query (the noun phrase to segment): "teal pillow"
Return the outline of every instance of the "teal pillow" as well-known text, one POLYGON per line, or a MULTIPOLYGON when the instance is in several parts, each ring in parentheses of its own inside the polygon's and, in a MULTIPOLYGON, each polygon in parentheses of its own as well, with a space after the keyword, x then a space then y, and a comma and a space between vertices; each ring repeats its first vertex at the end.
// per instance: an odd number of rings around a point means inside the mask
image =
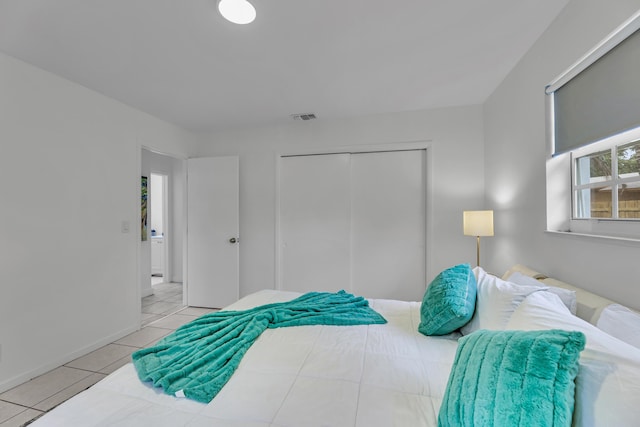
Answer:
POLYGON ((583 333, 560 330, 525 331, 496 331, 480 330, 460 339, 453 366, 439 413, 438 427, 488 426, 503 427, 556 426, 571 426, 574 404, 575 380, 579 367, 578 362, 580 352, 584 349, 585 337, 583 333))
POLYGON ((460 328, 470 321, 474 313, 475 307, 477 287, 475 275, 468 264, 460 264, 442 271, 429 285, 424 295, 421 307, 421 321, 417 330, 425 335, 443 335, 448 334, 460 328))

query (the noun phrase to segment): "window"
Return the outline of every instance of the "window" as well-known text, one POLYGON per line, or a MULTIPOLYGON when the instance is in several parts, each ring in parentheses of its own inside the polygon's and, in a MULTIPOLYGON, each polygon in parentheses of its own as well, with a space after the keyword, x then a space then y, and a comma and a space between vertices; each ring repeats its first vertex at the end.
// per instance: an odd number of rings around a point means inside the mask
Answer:
POLYGON ((640 88, 637 71, 640 67, 640 10, 571 67, 546 87, 548 98, 549 139, 550 157, 547 161, 547 230, 636 240, 640 240, 640 88))
POLYGON ((640 139, 620 146, 610 142, 591 146, 586 150, 577 150, 572 154, 573 160, 573 219, 631 219, 640 220, 640 139))

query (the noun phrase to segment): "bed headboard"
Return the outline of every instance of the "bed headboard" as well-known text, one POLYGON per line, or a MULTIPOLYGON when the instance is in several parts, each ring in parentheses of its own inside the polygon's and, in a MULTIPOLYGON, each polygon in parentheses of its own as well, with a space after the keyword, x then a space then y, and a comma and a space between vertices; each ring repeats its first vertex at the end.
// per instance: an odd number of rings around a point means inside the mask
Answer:
POLYGON ((516 272, 532 277, 547 285, 571 290, 576 292, 577 306, 577 316, 590 323, 596 325, 602 311, 605 307, 615 302, 580 288, 547 276, 530 268, 520 264, 516 264, 507 271, 503 276, 503 280, 507 280, 509 276, 516 272))

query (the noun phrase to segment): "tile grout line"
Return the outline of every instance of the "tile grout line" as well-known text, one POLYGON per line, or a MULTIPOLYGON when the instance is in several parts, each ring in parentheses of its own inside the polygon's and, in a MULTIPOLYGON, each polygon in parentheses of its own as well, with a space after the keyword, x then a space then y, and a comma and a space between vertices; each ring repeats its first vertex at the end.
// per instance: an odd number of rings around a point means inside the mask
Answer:
MULTIPOLYGON (((8 403, 9 404, 22 407, 26 409, 34 409, 34 408, 18 403, 9 401, 4 399, 0 399, 0 402, 8 403)), ((1 422, 0 424, 1 426, 1 422)))
MULTIPOLYGON (((97 372, 84 370, 76 368, 66 367, 70 369, 75 369, 86 372, 90 372, 91 374, 58 391, 52 395, 38 402, 32 407, 29 408, 31 409, 45 413, 48 412, 66 401, 70 398, 68 398, 50 408, 46 410, 39 409, 35 407, 45 401, 52 398, 58 394, 68 389, 85 380, 90 377, 94 374, 100 374, 105 376, 107 375, 97 372)), ((89 385, 91 386, 86 387, 83 391, 87 389, 93 385, 89 385)), ((77 394, 79 393, 75 393, 74 396, 77 394)))
POLYGON ((30 424, 43 415, 49 411, 44 411, 28 406, 13 402, 7 401, 3 399, 0 399, 0 402, 4 402, 16 406, 18 406, 24 409, 12 416, 8 418, 1 422, 0 421, 0 426, 11 421, 13 419, 19 416, 29 410, 35 411, 39 413, 34 417, 21 425, 21 427, 24 427, 30 424))

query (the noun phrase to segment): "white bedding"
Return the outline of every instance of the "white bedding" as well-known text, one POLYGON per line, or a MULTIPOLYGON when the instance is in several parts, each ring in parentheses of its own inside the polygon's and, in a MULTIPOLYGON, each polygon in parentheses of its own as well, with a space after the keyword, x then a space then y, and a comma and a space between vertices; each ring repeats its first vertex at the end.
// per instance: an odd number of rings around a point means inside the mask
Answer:
MULTIPOLYGON (((360 326, 308 326, 266 330, 248 351, 231 379, 209 405, 167 395, 139 381, 132 364, 126 365, 89 389, 66 402, 36 421, 32 426, 244 426, 437 426, 437 416, 457 347, 456 337, 427 337, 417 332, 420 321, 420 303, 385 300, 370 300, 370 305, 387 319, 388 324, 360 326)), ((226 309, 240 310, 272 302, 286 301, 297 297, 297 293, 266 290, 245 297, 226 309)))

